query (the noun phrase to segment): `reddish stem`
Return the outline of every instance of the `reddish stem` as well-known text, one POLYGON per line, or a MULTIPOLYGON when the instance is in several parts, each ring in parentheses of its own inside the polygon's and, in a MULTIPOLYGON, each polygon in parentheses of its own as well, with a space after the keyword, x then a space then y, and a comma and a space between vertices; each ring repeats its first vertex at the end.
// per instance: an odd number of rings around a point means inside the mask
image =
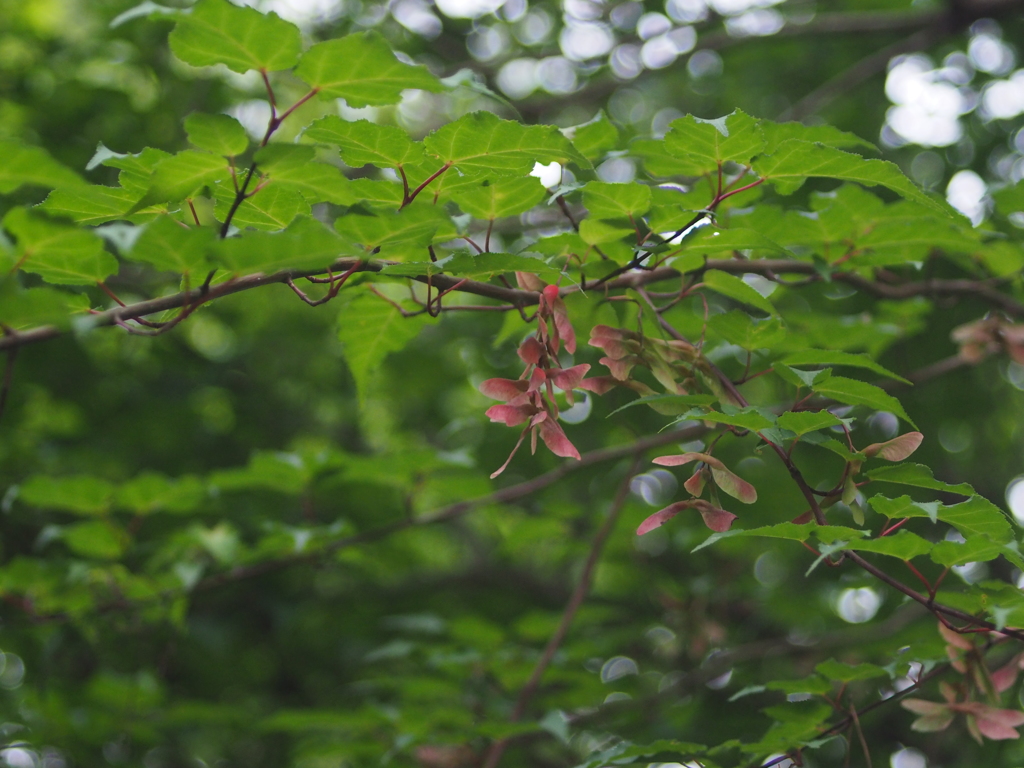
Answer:
POLYGON ((401 208, 403 208, 415 200, 415 199, 426 187, 450 168, 453 163, 447 162, 437 171, 430 176, 412 191, 403 202, 401 208))

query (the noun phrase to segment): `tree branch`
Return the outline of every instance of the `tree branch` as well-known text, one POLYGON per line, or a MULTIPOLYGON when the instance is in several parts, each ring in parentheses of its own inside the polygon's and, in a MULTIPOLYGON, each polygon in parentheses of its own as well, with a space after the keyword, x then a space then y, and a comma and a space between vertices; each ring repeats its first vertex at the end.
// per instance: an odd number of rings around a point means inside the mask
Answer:
MULTIPOLYGON (((592 584, 593 574, 606 541, 616 524, 627 499, 631 480, 638 468, 640 457, 635 457, 632 466, 622 481, 607 517, 595 536, 578 583, 564 610, 558 626, 548 642, 529 679, 520 692, 509 720, 514 724, 521 719, 541 680, 567 633, 592 584)), ((483 764, 483 768, 496 768, 508 744, 508 739, 499 739, 492 743, 483 764)))
MULTIPOLYGON (((89 317, 85 327, 109 326, 188 305, 194 306, 229 295, 271 284, 307 277, 348 271, 358 262, 358 271, 379 272, 390 263, 382 261, 362 261, 348 258, 339 260, 326 268, 303 270, 285 270, 267 275, 259 273, 229 280, 214 287, 200 288, 104 311, 89 317)), ((900 300, 920 296, 971 296, 981 299, 1013 317, 1024 318, 1024 305, 994 287, 997 281, 990 279, 930 279, 893 284, 873 281, 851 272, 835 272, 830 279, 848 284, 877 298, 900 300)), ((764 259, 754 260, 723 259, 707 261, 694 275, 711 268, 735 274, 758 274, 768 277, 781 274, 800 274, 814 277, 818 275, 812 263, 788 259, 764 259)), ((447 291, 460 283, 458 291, 501 301, 517 307, 535 306, 540 298, 538 293, 444 275, 434 275, 429 278, 434 288, 447 291)), ((670 267, 651 270, 640 270, 618 276, 603 285, 606 289, 635 288, 681 277, 682 273, 670 267)), ((14 330, 0 338, 0 351, 51 339, 63 335, 66 331, 55 326, 41 326, 23 331, 14 330)), ((581 289, 569 285, 559 291, 563 296, 581 289)), ((411 278, 426 284, 427 275, 411 278)))
POLYGON ((885 70, 890 60, 895 56, 925 49, 936 43, 949 33, 941 26, 933 26, 921 30, 906 38, 891 44, 867 56, 816 88, 780 114, 778 120, 801 120, 813 114, 837 97, 845 94, 865 81, 885 70))
POLYGON ((455 503, 433 513, 406 519, 335 541, 313 552, 237 567, 229 571, 206 578, 196 584, 192 591, 203 591, 229 583, 261 575, 295 565, 313 562, 347 547, 378 541, 403 530, 455 520, 480 507, 511 502, 531 495, 557 482, 571 473, 590 466, 632 456, 637 457, 649 450, 677 442, 686 442, 694 439, 708 431, 703 427, 692 427, 681 430, 668 431, 627 444, 584 453, 579 460, 570 460, 535 478, 499 490, 481 497, 455 503))

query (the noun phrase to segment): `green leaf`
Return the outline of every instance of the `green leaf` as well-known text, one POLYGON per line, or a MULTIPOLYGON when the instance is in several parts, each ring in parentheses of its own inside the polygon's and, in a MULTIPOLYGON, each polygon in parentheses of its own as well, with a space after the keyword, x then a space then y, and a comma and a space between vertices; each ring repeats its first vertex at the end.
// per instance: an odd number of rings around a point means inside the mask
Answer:
POLYGON ((692 233, 684 242, 685 251, 704 254, 740 251, 768 252, 791 255, 785 248, 755 230, 743 228, 732 228, 724 229, 712 226, 705 226, 692 233))
POLYGON ((115 504, 118 508, 128 510, 135 514, 145 515, 161 511, 180 513, 187 513, 197 509, 206 495, 205 485, 197 478, 188 476, 172 480, 161 474, 153 472, 144 472, 124 483, 117 490, 115 496, 115 504))
POLYGON ((790 367, 780 363, 774 363, 771 369, 785 381, 796 387, 813 387, 816 383, 820 383, 825 381, 831 377, 831 368, 827 368, 822 370, 806 371, 790 367))
POLYGON ((411 249, 422 248, 425 256, 427 246, 434 242, 443 242, 456 237, 456 230, 449 217, 442 209, 427 205, 411 205, 398 212, 381 212, 375 215, 362 215, 351 213, 336 220, 335 228, 349 242, 362 245, 368 252, 377 247, 392 245, 404 245, 411 249))
POLYGON ((583 188, 583 202, 590 216, 595 219, 610 219, 637 218, 647 212, 651 206, 651 187, 637 183, 610 183, 598 181, 591 181, 583 188))
POLYGON ((63 528, 61 532, 61 538, 72 552, 89 558, 105 560, 116 560, 122 556, 130 543, 127 533, 119 527, 107 521, 96 520, 77 523, 63 528))
POLYGON ((879 538, 854 540, 847 545, 846 549, 871 552, 897 558, 908 561, 916 557, 929 553, 933 547, 933 543, 909 531, 901 530, 893 534, 879 538))
POLYGON ((115 28, 135 18, 145 17, 152 20, 159 19, 173 19, 188 12, 184 9, 166 7, 150 0, 145 0, 116 16, 110 23, 110 27, 115 28))
POLYGON ((877 159, 865 159, 857 155, 819 144, 790 139, 781 143, 773 154, 762 158, 754 163, 753 168, 762 177, 773 183, 778 192, 785 195, 796 191, 808 177, 825 177, 857 182, 869 186, 883 186, 908 199, 948 216, 952 215, 947 207, 926 194, 905 177, 895 164, 877 159))
POLYGON ((734 161, 745 165, 764 150, 765 140, 757 120, 737 110, 727 116, 713 120, 706 120, 689 115, 671 122, 671 127, 664 140, 666 151, 690 165, 685 175, 700 176, 709 173, 717 173, 723 162, 734 161))
POLYGON ((146 148, 137 155, 113 153, 101 144, 96 154, 87 167, 90 170, 100 164, 106 166, 120 169, 118 180, 121 187, 132 192, 139 200, 150 189, 153 173, 157 165, 162 161, 171 157, 170 153, 152 148, 146 148))
MULTIPOLYGON (((699 175, 699 170, 702 166, 700 162, 689 158, 680 158, 669 152, 663 140, 645 139, 634 139, 629 145, 630 154, 640 157, 647 172, 651 175, 657 177, 692 176, 699 175)), ((714 197, 713 193, 704 195, 704 203, 699 207, 706 207, 714 197)))
POLYGON ((608 414, 608 418, 633 406, 655 404, 679 407, 678 414, 688 411, 694 406, 708 406, 715 402, 716 398, 712 395, 691 395, 660 394, 645 396, 631 401, 608 414))
POLYGON ((934 523, 938 521, 939 502, 918 502, 913 500, 908 496, 902 496, 895 499, 890 499, 880 495, 869 498, 869 505, 877 512, 891 519, 906 517, 927 517, 934 523))
POLYGON ((831 680, 846 683, 861 680, 872 679, 889 676, 886 670, 876 665, 868 663, 862 663, 855 665, 844 664, 832 659, 817 664, 815 669, 818 673, 831 680))
POLYGON ((851 405, 863 405, 877 410, 895 413, 916 428, 915 424, 906 413, 899 401, 877 386, 857 380, 835 376, 831 376, 824 381, 813 385, 813 390, 820 395, 851 405))
POLYGON ((348 121, 332 115, 315 121, 303 131, 303 137, 316 142, 337 146, 346 165, 355 168, 370 164, 380 167, 399 167, 425 161, 426 157, 422 145, 412 141, 404 130, 395 126, 379 125, 366 120, 348 121))
POLYGON ((150 264, 158 270, 175 272, 181 274, 200 274, 210 270, 210 265, 207 256, 216 239, 216 233, 210 228, 183 227, 180 223, 168 216, 162 216, 146 226, 127 255, 130 259, 150 264))
POLYGON ((315 219, 301 216, 283 232, 249 231, 240 236, 218 241, 214 244, 211 258, 217 264, 237 275, 259 272, 268 274, 285 269, 326 268, 342 257, 363 255, 315 219))
POLYGON ((779 123, 761 119, 760 126, 766 141, 765 153, 771 154, 785 141, 792 139, 815 143, 837 148, 854 147, 861 147, 877 152, 877 146, 852 133, 842 131, 830 125, 806 125, 799 122, 789 122, 779 123))
POLYGON ((994 201, 996 205, 996 209, 1001 215, 1006 216, 1012 213, 1024 211, 1024 182, 1019 181, 1018 183, 1012 186, 1005 187, 992 195, 994 201))
MULTIPOLYGON (((703 757, 707 750, 703 745, 667 740, 660 740, 646 745, 635 745, 627 741, 621 741, 613 747, 591 755, 575 768, 599 768, 610 765, 646 764, 672 762, 680 763, 703 757)), ((702 764, 709 765, 707 761, 701 760, 702 764)))
MULTIPOLYGON (((890 518, 915 517, 927 517, 933 521, 940 520, 953 526, 969 541, 977 535, 1000 544, 1006 544, 1014 540, 1012 526, 1004 513, 989 501, 980 496, 973 496, 966 501, 955 505, 947 506, 935 502, 925 503, 912 501, 907 495, 892 500, 882 496, 874 496, 869 501, 870 506, 878 512, 890 518)), ((920 466, 918 465, 899 465, 903 466, 920 466)))
POLYGON ((316 44, 303 54, 295 70, 295 75, 317 90, 321 99, 344 98, 350 107, 380 106, 395 104, 401 100, 402 90, 413 89, 440 92, 445 88, 425 67, 407 64, 398 60, 383 37, 375 31, 366 31, 316 44))
POLYGON ((284 494, 297 495, 305 489, 310 479, 310 473, 304 468, 295 455, 266 451, 256 451, 245 468, 223 470, 211 473, 208 479, 209 485, 219 491, 262 489, 273 490, 284 494))
POLYGON ((774 316, 761 320, 755 320, 744 312, 736 310, 711 316, 708 321, 709 328, 729 342, 751 351, 770 347, 786 336, 786 330, 779 318, 774 316))
POLYGON ((199 149, 224 156, 235 157, 245 152, 249 144, 249 138, 244 128, 239 121, 232 117, 220 114, 193 113, 186 118, 184 124, 189 141, 199 149))
POLYGON ((192 150, 186 150, 160 161, 155 167, 148 193, 129 210, 133 212, 155 203, 179 201, 191 196, 204 186, 214 186, 227 180, 230 175, 229 166, 223 157, 209 153, 192 150))
POLYGON ((770 428, 775 424, 774 419, 768 417, 756 408, 749 407, 730 414, 712 411, 708 412, 695 410, 683 415, 682 420, 695 419, 709 422, 729 425, 753 431, 759 431, 770 428))
POLYGON ((1020 560, 1020 553, 1008 548, 1006 543, 996 542, 982 536, 975 536, 963 542, 943 541, 936 543, 930 553, 931 560, 940 565, 947 567, 959 566, 974 562, 986 562, 1002 555, 1007 555, 1011 562, 1020 560))
POLYGON ((884 376, 909 384, 908 380, 878 364, 869 355, 852 353, 836 350, 823 350, 809 349, 788 354, 780 361, 788 366, 801 365, 828 365, 857 367, 867 369, 884 376))
POLYGON ((119 270, 117 260, 104 250, 103 241, 90 231, 80 229, 55 222, 21 208, 12 208, 3 219, 3 227, 16 238, 18 259, 22 270, 37 274, 50 284, 77 285, 87 285, 102 281, 119 270))
POLYGON ((67 218, 84 225, 94 225, 128 218, 127 213, 138 200, 140 195, 123 188, 98 185, 79 185, 72 187, 64 187, 53 190, 38 207, 53 216, 67 218))
POLYGON ((4 158, 0 166, 0 194, 10 194, 25 185, 53 188, 60 187, 74 187, 85 183, 80 176, 57 162, 42 148, 29 146, 13 139, 0 139, 0 157, 4 158))
POLYGON ((89 310, 88 297, 44 286, 22 289, 12 280, 0 281, 0 323, 15 330, 42 325, 53 325, 59 328, 68 328, 74 312, 89 310))
POLYGON ((626 223, 622 225, 592 218, 588 218, 580 222, 579 235, 584 242, 589 245, 600 245, 615 242, 627 237, 636 238, 636 231, 626 223))
POLYGON ((798 435, 802 435, 833 426, 838 426, 842 424, 841 420, 827 411, 788 411, 780 415, 777 419, 778 426, 791 431, 798 435))
POLYGON ((976 493, 971 486, 965 483, 953 485, 934 479, 931 469, 926 466, 914 463, 906 463, 893 465, 885 465, 871 470, 866 473, 872 480, 929 489, 943 492, 954 493, 965 496, 972 496, 976 493))
POLYGON ((615 148, 619 139, 619 131, 611 122, 603 110, 588 122, 568 129, 568 133, 574 146, 583 156, 592 161, 602 156, 606 152, 615 148))
POLYGON ((712 535, 692 551, 696 552, 720 540, 737 537, 756 537, 782 539, 801 542, 805 541, 813 534, 818 535, 830 543, 837 541, 850 541, 864 536, 868 531, 839 526, 832 526, 820 527, 815 523, 795 524, 791 522, 786 522, 773 525, 750 529, 735 529, 722 533, 716 533, 712 535))
POLYGON ((975 536, 983 536, 993 541, 1004 544, 1014 541, 1013 528, 1005 513, 985 498, 976 495, 956 505, 940 507, 939 519, 952 525, 969 541, 975 536))
POLYGON ((770 302, 752 287, 739 278, 720 270, 709 270, 704 273, 702 281, 708 287, 717 292, 735 300, 760 309, 771 315, 775 315, 775 308, 770 302))
POLYGON ((20 485, 18 497, 24 503, 44 509, 52 509, 80 514, 93 515, 105 513, 109 507, 114 488, 112 484, 92 475, 80 475, 57 477, 34 475, 20 485))
POLYGON ((545 197, 546 191, 537 178, 530 176, 519 178, 504 179, 466 188, 461 188, 450 197, 462 210, 478 219, 490 220, 510 216, 516 216, 529 210, 535 206, 545 197))
MULTIPOLYGON (((286 185, 271 183, 244 200, 232 216, 231 224, 239 228, 251 227, 262 230, 282 230, 300 215, 309 215, 311 211, 310 205, 298 191, 286 185)), ((216 188, 215 195, 216 202, 214 214, 218 221, 223 221, 233 205, 235 198, 235 191, 229 185, 221 185, 216 188)))
POLYGON ((359 200, 397 210, 401 207, 403 200, 403 185, 387 181, 361 178, 350 181, 350 188, 353 195, 359 200))
POLYGON ((345 359, 355 381, 361 402, 365 402, 370 392, 371 385, 385 358, 391 353, 402 349, 416 338, 430 319, 423 315, 412 318, 404 318, 399 310, 382 299, 367 293, 361 293, 346 304, 339 314, 339 338, 343 346, 345 359))
MULTIPOLYGON (((270 186, 281 185, 298 192, 310 203, 329 202, 337 205, 350 206, 364 199, 357 191, 357 183, 383 184, 364 179, 354 182, 347 179, 337 167, 324 163, 314 162, 314 149, 308 146, 275 143, 261 148, 254 157, 260 171, 270 186)), ((398 203, 401 203, 401 189, 398 188, 398 203)))
POLYGON ((265 15, 252 8, 237 6, 225 0, 199 0, 188 15, 180 17, 169 37, 170 48, 179 59, 194 66, 209 66, 222 63, 235 72, 242 73, 255 69, 269 71, 288 69, 296 65, 301 48, 301 36, 298 27, 282 19, 272 12, 265 15))
POLYGON ((472 112, 428 135, 423 142, 427 152, 467 173, 488 173, 498 175, 528 175, 536 162, 546 163, 557 162, 564 164, 573 161, 581 168, 589 169, 591 165, 554 126, 535 125, 526 126, 514 121, 504 120, 488 112, 472 112))

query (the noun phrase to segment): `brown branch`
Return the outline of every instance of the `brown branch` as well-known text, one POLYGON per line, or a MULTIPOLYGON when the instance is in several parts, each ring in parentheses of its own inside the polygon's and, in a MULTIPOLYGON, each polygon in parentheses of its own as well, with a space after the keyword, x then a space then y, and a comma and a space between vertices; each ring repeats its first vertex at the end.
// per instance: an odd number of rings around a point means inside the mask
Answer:
POLYGON ((904 39, 891 44, 865 57, 812 91, 779 115, 778 120, 801 120, 813 114, 839 96, 846 94, 852 89, 874 76, 885 71, 889 61, 895 56, 925 49, 947 36, 949 32, 941 26, 933 26, 921 30, 904 39))
POLYGON ((202 580, 192 590, 201 591, 299 564, 313 562, 347 547, 378 541, 403 530, 455 520, 480 507, 511 502, 531 495, 557 482, 571 473, 593 465, 632 456, 639 456, 649 450, 673 443, 692 440, 706 432, 704 427, 693 427, 682 430, 670 431, 641 439, 629 444, 584 453, 579 460, 566 461, 554 469, 533 479, 507 487, 481 497, 455 503, 433 513, 403 520, 335 541, 313 552, 238 567, 202 580))
MULTIPOLYGON (((2 419, 6 407, 13 382, 13 373, 18 351, 18 347, 11 347, 7 353, 7 356, 2 383, 0 383, 0 419, 2 419)), ((5 335, 7 330, 5 327, 5 335)))
MULTIPOLYGON (((593 574, 607 539, 613 530, 628 497, 630 482, 639 465, 639 457, 635 457, 632 466, 622 481, 607 517, 595 536, 578 583, 565 608, 558 626, 549 640, 528 681, 521 690, 509 719, 514 724, 521 719, 541 680, 567 633, 592 584, 593 574)), ((484 761, 483 768, 496 768, 508 744, 508 739, 499 739, 492 743, 484 761)))
POLYGON ((900 32, 944 25, 948 16, 946 11, 898 11, 894 12, 838 12, 818 15, 806 23, 787 22, 776 34, 755 38, 730 36, 725 30, 717 31, 704 35, 698 39, 696 49, 706 49, 719 50, 739 45, 747 45, 758 42, 770 42, 773 38, 871 33, 900 32))
MULTIPOLYGON (((225 585, 279 571, 289 567, 314 563, 345 548, 378 541, 405 530, 447 522, 458 519, 480 507, 512 502, 542 490, 578 470, 591 466, 632 456, 637 459, 645 452, 675 442, 686 442, 702 435, 707 431, 703 426, 671 430, 627 444, 584 453, 579 460, 566 461, 557 467, 537 477, 474 499, 457 502, 432 513, 402 520, 334 541, 314 551, 236 567, 228 571, 202 579, 188 591, 171 590, 149 599, 131 602, 123 599, 111 601, 97 608, 97 613, 127 610, 181 597, 186 592, 196 593, 211 590, 225 585)), ((34 621, 49 622, 64 622, 72 618, 63 614, 45 615, 31 614, 34 621)), ((13 600, 12 596, 5 594, 4 599, 13 600)))
MULTIPOLYGON (((101 312, 91 317, 93 326, 107 326, 188 305, 207 301, 269 284, 313 276, 348 271, 358 259, 340 259, 329 267, 305 270, 285 270, 267 275, 259 273, 234 279, 214 287, 204 287, 101 312)), ((900 300, 920 296, 978 297, 1013 317, 1024 318, 1024 305, 997 290, 993 280, 933 279, 894 284, 871 281, 854 273, 838 272, 832 275, 833 280, 851 285, 877 298, 900 300)), ((736 274, 817 274, 813 264, 789 259, 770 259, 752 260, 725 259, 708 261, 694 275, 710 268, 736 274)), ((537 305, 539 293, 467 280, 458 291, 497 300, 520 307, 537 305)), ((604 284, 607 289, 636 288, 681 277, 683 273, 671 268, 660 268, 623 274, 604 284)), ((54 326, 43 326, 14 332, 0 338, 0 351, 62 336, 66 332, 54 326)), ((445 275, 432 275, 433 288, 445 291, 463 280, 445 275)), ((356 271, 380 272, 390 262, 366 261, 356 271)), ((580 290, 575 285, 561 289, 562 296, 580 290)), ((411 278, 426 284, 427 276, 411 278)))
MULTIPOLYGON (((861 569, 925 607, 941 620, 946 616, 962 621, 971 626, 991 631, 1024 642, 1024 631, 1007 628, 999 629, 996 624, 946 605, 935 602, 933 595, 925 596, 886 573, 853 550, 843 550, 836 565, 844 559, 848 559, 858 565, 861 569)), ((762 440, 777 454, 809 505, 818 526, 829 525, 819 500, 788 453, 779 445, 759 434, 762 440)), ((749 404, 730 379, 710 363, 713 373, 741 407, 745 407, 749 404)), ((656 315, 662 327, 677 339, 686 340, 683 336, 661 316, 656 315)), ((641 295, 653 309, 653 303, 645 291, 640 290, 641 295)))

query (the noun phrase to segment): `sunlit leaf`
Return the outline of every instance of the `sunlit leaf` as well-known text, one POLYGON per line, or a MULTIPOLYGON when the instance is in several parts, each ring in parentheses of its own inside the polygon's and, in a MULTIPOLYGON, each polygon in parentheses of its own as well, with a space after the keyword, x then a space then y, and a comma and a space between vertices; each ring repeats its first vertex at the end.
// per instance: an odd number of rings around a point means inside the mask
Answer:
POLYGON ((973 496, 975 491, 968 483, 950 484, 934 479, 931 468, 920 464, 906 463, 897 465, 884 465, 866 472, 867 476, 874 480, 960 494, 964 496, 973 496))
POLYGON ((829 411, 788 411, 780 415, 777 420, 777 425, 800 435, 834 426, 838 426, 843 423, 829 411))
POLYGON ((135 242, 128 255, 133 260, 148 263, 157 269, 184 274, 199 274, 210 268, 207 256, 215 240, 215 232, 209 228, 186 227, 167 216, 163 216, 148 224, 140 236, 135 242))
MULTIPOLYGON (((310 203, 325 202, 348 206, 366 198, 357 191, 358 184, 385 184, 364 179, 353 181, 347 179, 337 167, 324 163, 314 162, 314 149, 307 145, 271 144, 257 151, 255 158, 260 172, 270 187, 282 185, 298 192, 310 203)), ((397 188, 397 203, 401 203, 401 189, 397 188)))
POLYGON ((814 384, 813 388, 816 393, 849 405, 863 405, 877 410, 895 413, 913 426, 917 427, 907 414, 898 400, 877 386, 857 380, 836 376, 830 376, 826 380, 814 384))
POLYGON ((776 311, 773 305, 752 287, 739 278, 720 270, 709 270, 703 274, 702 280, 705 285, 715 291, 735 300, 762 310, 770 315, 774 315, 776 311))
POLYGON ((568 130, 572 142, 575 148, 588 159, 592 161, 600 157, 606 152, 616 147, 619 137, 619 131, 608 118, 604 111, 600 111, 591 121, 574 127, 568 130))
POLYGON ((837 148, 859 147, 874 151, 878 151, 874 144, 853 134, 825 124, 807 125, 796 121, 779 123, 761 119, 760 126, 766 141, 765 153, 772 154, 779 145, 785 141, 792 139, 815 143, 837 148))
POLYGON ((396 104, 401 100, 402 90, 417 89, 436 92, 443 90, 443 86, 425 67, 406 64, 397 58, 384 38, 374 30, 352 34, 316 44, 303 54, 295 69, 295 74, 318 92, 321 98, 343 98, 352 107, 396 104))
POLYGON ((283 232, 246 232, 240 236, 217 241, 211 251, 210 259, 216 264, 235 274, 245 274, 257 272, 269 273, 284 269, 317 268, 325 269, 341 257, 358 255, 355 249, 319 222, 302 216, 283 232))
POLYGON ((888 677, 886 670, 881 667, 868 663, 862 663, 854 665, 845 664, 832 659, 816 664, 815 671, 829 679, 845 683, 859 680, 874 679, 880 677, 888 677))
POLYGON ((727 116, 713 120, 706 120, 689 115, 673 121, 664 141, 665 150, 689 164, 687 175, 701 176, 707 173, 716 173, 725 162, 730 161, 747 164, 764 149, 765 141, 759 122, 741 111, 737 110, 727 116))
POLYGON ((798 189, 807 177, 824 177, 856 182, 869 186, 883 186, 904 197, 945 215, 952 215, 947 207, 927 195, 906 178, 895 164, 877 159, 865 159, 857 155, 820 144, 792 139, 781 143, 771 155, 763 157, 754 163, 754 170, 762 177, 770 181, 781 194, 790 194, 798 189))
POLYGON ((49 477, 41 475, 34 475, 21 484, 18 495, 22 502, 36 507, 90 515, 100 514, 108 510, 115 486, 93 475, 79 475, 60 477, 49 477))
POLYGON ((12 208, 3 219, 3 227, 14 236, 17 246, 18 262, 22 270, 37 274, 50 284, 77 285, 87 285, 102 281, 118 270, 117 260, 104 249, 103 241, 90 231, 73 227, 50 220, 21 208, 12 208))
POLYGON ((397 308, 380 298, 363 292, 347 303, 340 312, 338 319, 338 336, 343 346, 345 359, 356 383, 360 400, 364 402, 370 397, 372 383, 386 357, 393 352, 400 350, 415 339, 431 319, 424 314, 413 318, 404 318, 397 308))
POLYGON ((42 148, 29 146, 13 139, 0 139, 0 157, 4 158, 0 166, 0 194, 9 194, 25 185, 51 188, 60 187, 73 187, 85 184, 82 178, 56 161, 42 148))
POLYGON ((479 219, 489 220, 522 214, 535 206, 545 197, 546 190, 536 178, 528 176, 523 178, 505 179, 461 189, 451 194, 451 199, 464 211, 479 219))
POLYGON ((291 68, 296 64, 301 47, 300 31, 296 26, 282 19, 272 12, 265 15, 250 7, 239 7, 225 0, 199 0, 189 14, 180 16, 169 37, 170 48, 179 59, 195 66, 207 66, 222 63, 235 72, 242 73, 252 69, 271 71, 291 68))
POLYGON ((96 520, 77 523, 64 528, 61 533, 61 538, 72 552, 90 558, 105 560, 116 560, 122 556, 130 542, 126 533, 120 528, 109 521, 96 520))
POLYGON ((194 113, 186 118, 184 123, 189 142, 199 149, 225 156, 236 156, 242 154, 248 147, 249 139, 244 128, 235 118, 225 115, 194 113))
POLYGON ((867 369, 879 374, 905 383, 909 383, 906 379, 881 366, 868 355, 846 352, 839 350, 828 350, 808 349, 788 354, 780 361, 790 366, 811 365, 848 366, 867 369))
POLYGON ((847 545, 847 549, 870 552, 905 560, 909 560, 928 553, 932 550, 933 543, 909 531, 901 530, 884 537, 855 540, 847 545))
MULTIPOLYGON (((297 190, 288 185, 271 183, 245 199, 235 210, 231 220, 232 225, 241 228, 249 227, 262 230, 280 230, 285 228, 300 215, 309 215, 311 211, 310 205, 297 190)), ((230 185, 221 184, 217 187, 215 195, 216 205, 214 210, 217 221, 223 221, 234 206, 236 194, 230 185)))
POLYGON ((109 187, 101 185, 77 185, 72 187, 63 187, 52 191, 39 207, 52 216, 67 218, 84 225, 94 225, 128 218, 127 213, 140 196, 132 191, 117 187, 109 187))
POLYGON ((775 316, 762 320, 756 320, 743 312, 736 309, 725 313, 717 314, 709 318, 709 327, 726 340, 747 350, 752 351, 770 347, 786 336, 786 330, 779 318, 775 316))
POLYGON ((638 183, 616 184, 598 181, 591 181, 583 189, 583 202, 590 216, 596 219, 636 218, 647 212, 651 205, 651 194, 650 187, 638 183))
POLYGON ((437 130, 424 139, 424 145, 428 153, 467 172, 488 173, 499 175, 529 174, 536 162, 546 163, 555 162, 564 164, 571 161, 583 168, 590 168, 590 164, 555 127, 542 125, 526 126, 514 121, 504 120, 488 112, 472 112, 437 130))
POLYGON ((398 167, 425 161, 425 155, 421 144, 413 142, 405 131, 395 126, 381 125, 364 120, 346 121, 336 116, 330 115, 315 121, 303 131, 303 137, 316 142, 337 146, 346 165, 355 168, 370 164, 380 167, 398 167))

